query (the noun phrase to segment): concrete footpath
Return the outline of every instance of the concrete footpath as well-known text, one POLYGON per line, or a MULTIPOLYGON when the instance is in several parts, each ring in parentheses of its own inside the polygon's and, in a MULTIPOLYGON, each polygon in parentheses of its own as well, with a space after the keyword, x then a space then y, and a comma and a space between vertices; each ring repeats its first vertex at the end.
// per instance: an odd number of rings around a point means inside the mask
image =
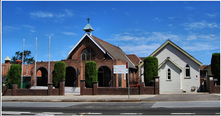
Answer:
POLYGON ((128 95, 86 95, 80 96, 80 94, 78 93, 65 93, 65 95, 63 96, 2 96, 2 102, 11 102, 15 101, 26 102, 148 102, 167 101, 220 101, 220 94, 215 94, 201 93, 197 93, 193 92, 195 93, 183 93, 175 94, 171 93, 156 95, 130 95, 130 99, 128 99, 128 95))

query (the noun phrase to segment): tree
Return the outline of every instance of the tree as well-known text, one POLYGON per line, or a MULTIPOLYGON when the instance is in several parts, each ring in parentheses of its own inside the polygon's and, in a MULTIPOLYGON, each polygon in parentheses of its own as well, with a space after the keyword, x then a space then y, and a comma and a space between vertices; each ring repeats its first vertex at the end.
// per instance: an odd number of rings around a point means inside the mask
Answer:
POLYGON ((97 82, 98 81, 98 77, 97 72, 98 74, 97 66, 96 62, 92 61, 86 61, 85 64, 85 85, 86 87, 90 87, 91 89, 92 85, 92 82, 97 82))
POLYGON ((59 83, 61 80, 65 80, 66 72, 66 66, 65 62, 59 61, 60 62, 56 62, 54 66, 54 73, 53 82, 55 87, 58 88, 59 87, 59 83))
POLYGON ((8 72, 7 73, 7 83, 11 85, 9 86, 12 86, 12 84, 17 84, 17 87, 20 88, 21 82, 21 65, 17 64, 12 64, 8 72))
POLYGON ((148 56, 150 57, 146 57, 144 60, 144 77, 145 85, 149 85, 150 84, 152 79, 154 76, 158 76, 158 59, 155 57, 148 56))
MULTIPOLYGON (((34 61, 34 57, 31 57, 31 51, 27 50, 24 50, 24 64, 32 64, 34 61)), ((15 64, 15 61, 19 59, 22 61, 23 50, 22 52, 18 51, 19 52, 15 52, 15 56, 12 57, 11 64, 15 64)))
POLYGON ((218 84, 220 80, 220 53, 214 53, 212 54, 211 63, 211 71, 214 76, 214 77, 218 79, 218 84))

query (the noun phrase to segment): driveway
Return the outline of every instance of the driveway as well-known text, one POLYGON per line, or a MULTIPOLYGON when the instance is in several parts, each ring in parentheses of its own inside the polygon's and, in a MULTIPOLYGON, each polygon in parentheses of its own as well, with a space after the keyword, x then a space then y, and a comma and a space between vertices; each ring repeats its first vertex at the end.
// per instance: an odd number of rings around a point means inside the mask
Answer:
POLYGON ((220 94, 213 94, 203 93, 205 94, 200 93, 190 94, 192 93, 187 94, 189 93, 183 93, 179 94, 164 94, 156 95, 153 97, 141 99, 141 101, 220 101, 220 94))

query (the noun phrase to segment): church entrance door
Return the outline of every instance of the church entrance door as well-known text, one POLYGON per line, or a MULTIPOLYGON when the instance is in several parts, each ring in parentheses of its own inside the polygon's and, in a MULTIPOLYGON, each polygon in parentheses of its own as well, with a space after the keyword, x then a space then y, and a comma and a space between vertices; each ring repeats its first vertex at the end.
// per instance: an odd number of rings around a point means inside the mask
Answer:
POLYGON ((104 66, 103 66, 99 68, 98 71, 98 75, 99 87, 109 87, 110 85, 109 86, 111 79, 111 71, 108 67, 104 66))
POLYGON ((67 67, 66 70, 65 86, 68 87, 77 87, 77 81, 76 74, 76 70, 72 67, 67 67))

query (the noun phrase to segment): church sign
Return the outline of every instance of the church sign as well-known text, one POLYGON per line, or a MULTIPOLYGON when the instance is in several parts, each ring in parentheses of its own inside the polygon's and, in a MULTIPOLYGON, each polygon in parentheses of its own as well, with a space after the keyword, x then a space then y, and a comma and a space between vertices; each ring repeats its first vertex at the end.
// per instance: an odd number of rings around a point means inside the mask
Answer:
POLYGON ((114 74, 123 74, 128 73, 128 68, 126 68, 126 65, 115 65, 113 66, 114 74))

